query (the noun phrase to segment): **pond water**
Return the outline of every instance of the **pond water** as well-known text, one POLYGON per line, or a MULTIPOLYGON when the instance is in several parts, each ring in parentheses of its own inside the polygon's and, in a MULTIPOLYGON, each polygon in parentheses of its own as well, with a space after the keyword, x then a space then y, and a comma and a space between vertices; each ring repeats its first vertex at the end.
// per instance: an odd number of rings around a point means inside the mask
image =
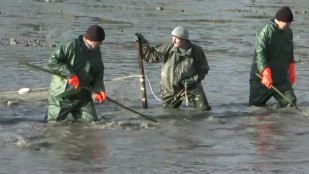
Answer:
MULTIPOLYGON (((277 109, 277 102, 273 99, 268 102, 268 107, 259 108, 247 106, 249 94, 249 74, 254 48, 256 31, 273 17, 280 6, 289 5, 294 13, 293 28, 297 78, 294 87, 300 109, 308 115, 308 89, 309 73, 308 69, 309 41, 309 0, 237 0, 233 1, 221 0, 214 1, 206 0, 154 0, 150 1, 98 0, 1 0, 0 19, 2 23, 0 30, 0 92, 16 91, 24 87, 35 88, 48 88, 50 81, 50 75, 43 72, 39 72, 17 64, 20 59, 47 68, 47 61, 57 45, 84 33, 91 24, 99 24, 105 29, 106 39, 102 47, 107 94, 117 101, 135 110, 154 117, 159 120, 158 124, 154 123, 121 108, 108 101, 102 104, 96 103, 97 112, 102 121, 90 124, 73 123, 69 120, 61 123, 43 123, 48 101, 34 102, 24 102, 8 108, 4 102, 0 107, 0 173, 219 173, 309 173, 309 136, 308 119, 294 108, 277 109), (183 105, 179 110, 167 112, 162 110, 160 102, 153 96, 147 82, 147 89, 149 109, 142 109, 141 95, 138 77, 122 78, 138 74, 138 63, 134 33, 139 32, 153 45, 171 40, 170 34, 173 28, 180 25, 188 26, 191 41, 202 46, 209 62, 210 72, 202 83, 210 104, 213 109, 209 112, 199 113, 183 105)), ((155 95, 159 96, 160 64, 145 64, 145 71, 155 95)))

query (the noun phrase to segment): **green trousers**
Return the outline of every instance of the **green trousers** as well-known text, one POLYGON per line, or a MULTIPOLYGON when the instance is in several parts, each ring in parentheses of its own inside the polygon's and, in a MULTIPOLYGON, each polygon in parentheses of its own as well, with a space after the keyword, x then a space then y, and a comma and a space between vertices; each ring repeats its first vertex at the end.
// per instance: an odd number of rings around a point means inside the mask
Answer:
POLYGON ((98 119, 93 102, 94 101, 90 98, 86 99, 79 99, 61 98, 50 95, 49 94, 49 98, 48 109, 46 117, 46 121, 60 121, 66 119, 67 116, 71 113, 75 121, 88 122, 97 121, 98 119))
MULTIPOLYGON (((280 106, 281 107, 285 107, 290 106, 289 102, 287 101, 282 97, 275 91, 273 89, 269 89, 264 85, 260 82, 260 78, 259 80, 254 79, 250 79, 250 88, 249 105, 260 106, 265 106, 266 102, 273 96, 278 102, 280 106)), ((288 81, 280 84, 274 84, 275 87, 283 94, 295 105, 297 100, 290 82, 288 81)))
MULTIPOLYGON (((209 106, 207 99, 202 86, 201 84, 197 84, 196 86, 189 90, 187 92, 188 99, 190 104, 191 104, 198 110, 204 111, 205 110, 211 110, 211 106, 209 106)), ((164 109, 175 108, 179 108, 185 96, 183 95, 180 97, 176 98, 175 95, 177 94, 173 95, 162 96, 162 105, 164 109)))

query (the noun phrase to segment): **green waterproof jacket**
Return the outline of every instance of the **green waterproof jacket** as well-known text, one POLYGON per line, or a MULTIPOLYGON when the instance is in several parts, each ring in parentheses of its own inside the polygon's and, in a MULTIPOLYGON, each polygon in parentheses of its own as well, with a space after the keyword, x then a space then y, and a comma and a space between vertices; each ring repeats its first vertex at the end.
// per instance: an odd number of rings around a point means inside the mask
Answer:
POLYGON ((60 46, 56 49, 54 53, 51 57, 48 62, 48 67, 54 72, 63 76, 68 77, 68 79, 63 78, 55 75, 52 76, 51 84, 50 85, 49 94, 57 97, 68 98, 74 98, 78 99, 87 98, 91 97, 91 93, 87 90, 82 88, 81 86, 90 87, 96 93, 105 91, 104 82, 103 84, 104 67, 103 63, 100 49, 89 51, 86 46, 83 40, 83 36, 81 34, 79 37, 60 46), (67 80, 74 75, 78 76, 80 83, 80 87, 76 90, 74 89, 74 85, 69 85, 67 80))
POLYGON ((260 79, 253 73, 261 73, 266 67, 270 67, 272 74, 273 84, 279 84, 285 82, 289 80, 289 63, 294 62, 293 45, 293 34, 290 28, 284 30, 280 30, 277 25, 272 18, 262 29, 257 35, 255 55, 254 56, 251 72, 251 79, 260 79))
POLYGON ((201 47, 197 45, 193 44, 189 42, 190 46, 188 50, 182 53, 173 43, 169 42, 170 43, 165 43, 156 47, 152 47, 147 44, 149 43, 142 44, 143 59, 147 62, 162 62, 163 64, 161 71, 161 80, 160 84, 161 88, 161 93, 163 97, 168 96, 172 96, 176 93, 183 89, 182 80, 192 77, 199 83, 204 79, 209 70, 209 66, 205 55, 201 47))

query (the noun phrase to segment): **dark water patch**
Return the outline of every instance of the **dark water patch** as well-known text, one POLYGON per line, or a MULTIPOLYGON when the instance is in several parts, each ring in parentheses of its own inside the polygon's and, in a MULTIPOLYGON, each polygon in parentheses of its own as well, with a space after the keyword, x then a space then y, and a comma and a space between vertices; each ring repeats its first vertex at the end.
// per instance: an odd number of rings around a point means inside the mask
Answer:
POLYGON ((222 118, 226 117, 241 116, 250 116, 252 115, 250 111, 251 108, 249 107, 247 103, 229 103, 227 104, 219 104, 215 106, 214 105, 213 111, 214 116, 218 117, 222 117, 222 118))
MULTIPOLYGON (((142 129, 154 129, 158 128, 158 125, 160 124, 154 124, 149 122, 138 120, 134 120, 136 121, 129 120, 131 121, 119 121, 118 120, 117 125, 125 130, 131 130, 138 131, 142 129)), ((100 125, 99 127, 101 127, 100 125)))
MULTIPOLYGON (((38 21, 38 20, 41 19, 40 16, 45 13, 38 13, 40 12, 35 13, 31 13, 23 15, 18 15, 18 13, 14 13, 10 12, 9 13, 5 12, 1 14, 0 15, 1 19, 2 17, 6 19, 7 18, 9 19, 14 18, 11 20, 15 19, 16 21, 16 18, 21 19, 25 19, 35 21, 34 23, 38 21)), ((21 6, 20 8, 22 8, 21 6)))
POLYGON ((190 41, 199 45, 209 45, 213 42, 207 40, 209 40, 208 36, 207 38, 205 38, 201 37, 199 40, 191 39, 190 41))
POLYGON ((39 151, 46 150, 52 148, 52 144, 49 142, 45 142, 41 140, 39 140, 43 142, 37 142, 33 143, 33 142, 29 145, 28 146, 29 149, 39 151))
MULTIPOLYGON (((37 39, 30 39, 30 38, 26 36, 27 37, 19 37, 19 36, 16 38, 1 38, 0 43, 0 45, 6 46, 10 46, 27 47, 56 47, 56 41, 48 39, 45 37, 37 37, 37 39)), ((30 32, 30 35, 33 33, 34 35, 38 35, 35 32, 30 32)), ((28 33, 27 31, 27 35, 29 34, 29 31, 28 33)))
POLYGON ((0 13, 0 18, 21 18, 24 16, 20 16, 15 14, 11 14, 3 12, 0 13))
POLYGON ((309 11, 308 10, 304 10, 298 11, 300 10, 295 10, 295 14, 304 14, 309 15, 309 11))
MULTIPOLYGON (((309 107, 309 101, 303 101, 305 102, 298 103, 298 106, 304 107, 306 108, 300 108, 306 111, 308 111, 309 107)), ((309 92, 309 89, 307 88, 305 88, 301 90, 304 90, 302 91, 309 92)))
POLYGON ((22 118, 11 118, 1 119, 0 121, 0 125, 14 125, 22 123, 30 123, 28 122, 35 123, 44 123, 46 122, 42 119, 43 120, 38 120, 24 117, 22 118))
MULTIPOLYGON (((298 51, 299 49, 309 50, 309 46, 305 45, 301 45, 297 44, 295 45, 296 49, 295 51, 298 51)), ((299 51, 300 52, 297 52, 297 55, 302 54, 302 55, 306 55, 307 57, 305 58, 309 59, 308 53, 302 52, 299 51)))
POLYGON ((236 44, 243 46, 252 47, 254 46, 254 43, 251 41, 246 41, 245 38, 241 38, 244 36, 238 35, 233 38, 229 39, 228 40, 228 41, 235 44, 236 47, 236 44))
POLYGON ((173 22, 177 22, 192 23, 230 23, 239 22, 237 21, 229 20, 213 19, 185 19, 181 20, 172 20, 173 22))
POLYGON ((100 7, 106 9, 118 9, 116 10, 121 9, 124 8, 122 6, 110 5, 93 5, 96 6, 98 9, 100 7))
POLYGON ((224 9, 220 11, 223 12, 236 12, 237 13, 242 12, 246 12, 247 13, 252 12, 252 10, 240 9, 224 9))
POLYGON ((145 10, 155 10, 153 9, 148 9, 142 8, 135 6, 126 6, 110 5, 100 5, 96 4, 94 5, 88 6, 86 7, 93 8, 101 8, 110 12, 114 11, 112 10, 120 11, 118 10, 126 11, 130 11, 145 10))
POLYGON ((201 149, 201 150, 205 149, 209 149, 214 147, 217 145, 213 142, 205 142, 205 141, 203 142, 190 139, 180 139, 176 141, 180 142, 183 146, 178 149, 185 150, 192 150, 201 149))
POLYGON ((90 16, 78 15, 74 14, 66 13, 62 10, 58 10, 57 12, 49 12, 49 15, 61 15, 63 18, 73 20, 77 22, 75 23, 79 23, 79 20, 84 20, 82 19, 89 20, 89 19, 97 23, 101 23, 105 25, 112 24, 119 24, 131 26, 133 25, 133 23, 125 21, 118 20, 114 20, 100 17, 94 16, 90 16))
POLYGON ((113 20, 104 18, 96 17, 91 17, 91 20, 95 22, 102 23, 106 25, 107 24, 120 24, 124 25, 124 24, 126 25, 133 26, 133 23, 124 21, 113 20))
POLYGON ((192 150, 200 148, 211 148, 215 146, 214 144, 190 144, 192 145, 188 145, 187 149, 192 150))
POLYGON ((154 9, 158 11, 162 11, 167 12, 171 14, 176 14, 185 12, 185 10, 183 9, 176 9, 166 8, 163 6, 156 6, 154 9))
MULTIPOLYGON (((117 49, 120 48, 125 50, 129 50, 136 54, 137 57, 137 52, 135 51, 137 47, 136 46, 137 43, 134 41, 126 41, 124 42, 109 42, 108 49, 115 48, 113 49, 117 49)), ((121 33, 126 34, 122 32, 125 32, 125 30, 121 30, 123 31, 120 31, 121 33)))
POLYGON ((209 49, 205 51, 207 52, 205 53, 211 53, 212 54, 216 53, 216 54, 220 55, 224 54, 222 55, 228 55, 229 54, 227 49, 209 49))
POLYGON ((299 55, 299 58, 294 59, 295 63, 299 63, 300 65, 304 65, 304 64, 309 62, 309 60, 303 57, 307 57, 307 55, 299 55))
POLYGON ((282 7, 281 5, 266 5, 268 6, 262 5, 246 5, 246 7, 248 7, 253 8, 253 7, 262 9, 265 8, 273 8, 278 9, 282 7))
POLYGON ((33 0, 36 2, 42 2, 47 3, 51 2, 56 3, 61 3, 69 0, 33 0))
POLYGON ((294 135, 299 136, 303 136, 309 134, 309 131, 301 131, 303 132, 298 132, 294 133, 294 135))
MULTIPOLYGON (((92 5, 89 5, 86 7, 91 8, 106 10, 109 12, 117 11, 121 10, 122 11, 130 12, 139 11, 145 11, 149 12, 154 11, 166 11, 174 13, 183 12, 186 10, 182 9, 177 9, 165 8, 164 5, 161 5, 155 6, 152 8, 145 8, 138 6, 134 6, 130 5, 126 6, 124 5, 120 6, 114 5, 103 5, 96 4, 92 5)), ((149 15, 148 13, 147 15, 149 15)))
POLYGON ((44 24, 43 23, 39 24, 32 24, 29 23, 25 24, 19 24, 18 27, 19 25, 18 29, 23 29, 21 30, 29 28, 33 30, 34 31, 42 31, 43 30, 42 27, 44 24))
POLYGON ((273 18, 273 16, 265 15, 250 15, 246 16, 242 16, 242 18, 257 19, 268 19, 273 18))
POLYGON ((134 7, 127 6, 113 5, 103 5, 96 4, 92 5, 87 5, 88 8, 100 8, 106 10, 108 10, 110 12, 113 10, 130 10, 128 11, 142 10, 142 8, 134 7))

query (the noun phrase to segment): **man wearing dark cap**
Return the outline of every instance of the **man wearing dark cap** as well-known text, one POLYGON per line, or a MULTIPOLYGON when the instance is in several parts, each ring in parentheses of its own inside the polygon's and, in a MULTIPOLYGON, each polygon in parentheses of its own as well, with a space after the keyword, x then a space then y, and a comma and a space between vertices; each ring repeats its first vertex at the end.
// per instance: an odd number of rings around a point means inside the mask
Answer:
POLYGON ((67 42, 59 46, 51 57, 48 62, 48 67, 54 72, 62 77, 53 74, 49 90, 48 111, 46 117, 46 121, 59 121, 63 120, 71 113, 75 121, 89 122, 97 121, 98 119, 94 106, 90 91, 82 87, 91 88, 95 95, 95 99, 102 103, 105 100, 106 96, 103 80, 104 70, 104 66, 102 60, 100 48, 105 38, 105 33, 102 27, 97 25, 93 25, 88 28, 85 35, 81 35, 75 39, 67 42))
POLYGON ((295 82, 296 78, 294 57, 293 50, 293 34, 290 28, 291 23, 293 20, 293 15, 289 7, 282 7, 277 12, 275 17, 268 22, 257 35, 256 46, 250 77, 250 90, 249 105, 260 106, 264 106, 273 95, 279 103, 280 107, 283 107, 296 105, 296 98, 292 86, 295 82), (272 84, 275 87, 289 99, 290 103, 271 88, 272 84), (254 73, 259 73, 263 78, 261 79, 254 73))
POLYGON ((178 108, 184 100, 191 103, 197 110, 203 111, 212 109, 209 105, 201 83, 209 71, 209 66, 205 55, 202 48, 195 44, 190 42, 188 30, 183 26, 177 26, 172 32, 172 42, 167 42, 152 48, 140 33, 136 33, 136 41, 142 43, 142 49, 143 59, 147 62, 163 63, 161 71, 161 80, 160 84, 161 88, 161 95, 163 108, 167 109, 172 108, 178 108))

